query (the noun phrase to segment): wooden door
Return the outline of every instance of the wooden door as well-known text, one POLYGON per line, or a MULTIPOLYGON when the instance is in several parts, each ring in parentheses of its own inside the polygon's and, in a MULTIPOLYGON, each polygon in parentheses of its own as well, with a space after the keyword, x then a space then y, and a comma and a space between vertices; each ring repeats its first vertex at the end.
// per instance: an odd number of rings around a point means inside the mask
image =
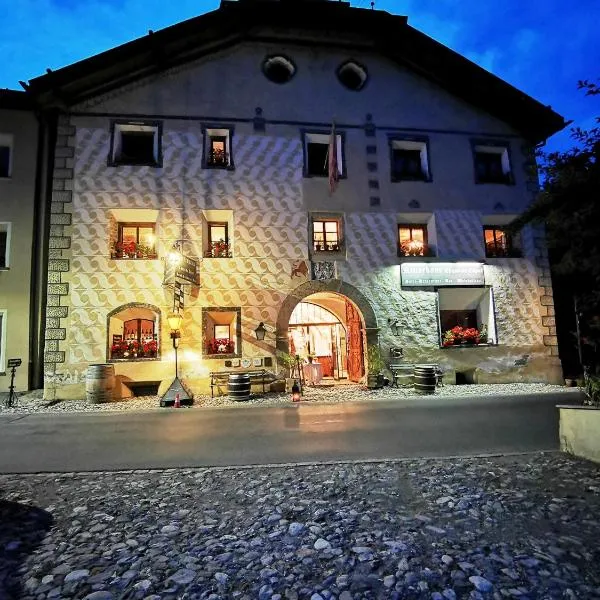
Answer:
POLYGON ((361 318, 358 312, 350 302, 346 301, 346 315, 347 337, 347 355, 348 353, 347 367, 348 377, 350 381, 358 382, 364 376, 363 345, 363 339, 361 318))

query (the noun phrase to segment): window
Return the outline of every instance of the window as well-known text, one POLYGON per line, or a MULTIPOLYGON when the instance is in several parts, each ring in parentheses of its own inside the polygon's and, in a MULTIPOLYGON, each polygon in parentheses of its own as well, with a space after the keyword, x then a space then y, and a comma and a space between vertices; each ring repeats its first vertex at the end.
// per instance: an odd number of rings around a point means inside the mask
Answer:
POLYGON ((332 252, 341 250, 341 245, 339 221, 335 220, 315 220, 313 223, 313 251, 319 251, 332 252))
POLYGON ((359 91, 364 87, 367 81, 368 77, 366 69, 354 61, 349 61, 344 63, 338 68, 337 73, 338 80, 348 89, 354 91, 359 91))
POLYGON ((403 224, 398 226, 398 256, 426 256, 428 253, 427 238, 427 229, 426 225, 409 225, 403 224))
POLYGON ((159 314, 158 308, 147 305, 134 303, 119 308, 109 314, 108 323, 108 360, 142 360, 157 359, 159 354, 159 347, 158 332, 160 331, 159 314))
POLYGON ((428 153, 428 138, 414 138, 406 139, 390 138, 391 164, 391 177, 392 181, 431 181, 430 175, 428 153))
POLYGON ((508 152, 508 148, 506 144, 485 144, 473 143, 473 149, 474 155, 475 177, 476 183, 496 183, 507 184, 512 183, 512 176, 508 152))
POLYGON ((207 168, 233 169, 234 167, 231 149, 231 141, 233 130, 228 128, 219 128, 217 129, 205 129, 204 162, 204 167, 207 168))
POLYGON ((292 79, 297 69, 291 60, 283 56, 272 56, 265 59, 262 66, 263 72, 268 79, 273 82, 279 84, 286 83, 292 79))
POLYGON ((493 294, 491 288, 449 287, 438 290, 439 318, 441 338, 441 345, 445 347, 469 344, 475 344, 496 343, 494 308, 493 294))
POLYGON ((228 258, 232 256, 229 239, 227 222, 207 222, 208 246, 204 256, 211 258, 228 258))
POLYGON ((7 313, 6 310, 0 309, 0 373, 4 373, 6 369, 6 317, 7 313))
POLYGON ((493 227, 484 227, 485 252, 487 257, 493 258, 506 257, 521 257, 522 253, 518 245, 518 237, 514 237, 510 235, 503 229, 491 226, 493 227))
POLYGON ((156 122, 114 122, 109 164, 112 166, 127 165, 149 166, 158 167, 162 166, 161 143, 161 124, 156 122))
POLYGON ((111 258, 116 259, 157 259, 156 248, 155 223, 118 223, 118 235, 117 240, 113 247, 111 258))
POLYGON ((203 344, 205 356, 212 358, 226 357, 228 358, 241 356, 241 308, 235 307, 228 307, 224 308, 202 308, 203 328, 203 344))
POLYGON ((9 268, 9 261, 10 239, 10 223, 0 223, 0 270, 9 268))
POLYGON ((11 177, 12 171, 12 159, 13 137, 11 134, 4 134, 0 133, 0 178, 7 178, 11 177))
MULTIPOLYGON (((328 177, 329 163, 329 159, 330 133, 316 133, 306 132, 303 134, 304 152, 304 175, 308 177, 328 177)), ((341 134, 336 134, 336 146, 338 173, 339 177, 345 177, 345 166, 343 162, 343 142, 341 134)))

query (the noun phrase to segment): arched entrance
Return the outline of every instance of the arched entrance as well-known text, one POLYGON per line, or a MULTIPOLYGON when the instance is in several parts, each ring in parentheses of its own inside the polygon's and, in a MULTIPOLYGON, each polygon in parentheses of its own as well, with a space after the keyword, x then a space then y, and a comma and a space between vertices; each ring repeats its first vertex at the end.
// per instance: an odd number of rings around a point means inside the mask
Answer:
POLYGON ((277 346, 278 350, 306 358, 310 355, 315 356, 322 366, 323 375, 331 381, 360 381, 365 375, 365 355, 366 345, 377 344, 377 325, 374 312, 366 298, 355 288, 339 280, 311 281, 296 288, 285 300, 279 314, 277 324, 277 346))

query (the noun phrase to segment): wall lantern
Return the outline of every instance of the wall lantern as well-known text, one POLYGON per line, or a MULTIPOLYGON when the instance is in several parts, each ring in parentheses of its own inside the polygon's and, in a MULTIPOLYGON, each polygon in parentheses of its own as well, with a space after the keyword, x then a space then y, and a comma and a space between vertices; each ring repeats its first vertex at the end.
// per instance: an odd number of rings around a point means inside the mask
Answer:
POLYGON ((396 336, 400 336, 401 330, 401 326, 398 320, 399 319, 388 319, 388 323, 392 331, 392 333, 396 336))
POLYGON ((168 260, 171 265, 176 266, 180 264, 183 259, 182 250, 182 246, 181 241, 176 241, 173 245, 171 250, 168 256, 168 260))
POLYGON ((259 341, 263 341, 265 337, 267 330, 264 324, 265 323, 261 321, 257 327, 254 331, 257 339, 259 341))

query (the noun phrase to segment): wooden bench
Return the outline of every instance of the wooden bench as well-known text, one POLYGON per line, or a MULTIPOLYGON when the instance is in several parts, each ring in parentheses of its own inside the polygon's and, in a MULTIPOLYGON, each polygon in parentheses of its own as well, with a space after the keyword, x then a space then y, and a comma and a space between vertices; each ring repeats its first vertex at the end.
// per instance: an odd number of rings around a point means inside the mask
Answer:
MULTIPOLYGON (((388 364, 389 368, 392 374, 392 382, 389 387, 399 387, 401 378, 413 377, 415 367, 421 366, 417 364, 398 363, 394 364, 388 364)), ((440 366, 436 364, 428 364, 425 366, 431 366, 435 368, 436 386, 443 386, 443 381, 444 373, 440 366)), ((409 383, 405 383, 402 385, 412 385, 412 379, 409 383)))
POLYGON ((211 397, 214 397, 214 388, 216 387, 220 393, 220 385, 227 385, 231 374, 246 374, 250 376, 250 383, 262 384, 263 393, 266 391, 264 386, 275 378, 265 369, 260 369, 258 370, 250 370, 246 371, 242 370, 229 370, 210 372, 210 377, 211 397))

